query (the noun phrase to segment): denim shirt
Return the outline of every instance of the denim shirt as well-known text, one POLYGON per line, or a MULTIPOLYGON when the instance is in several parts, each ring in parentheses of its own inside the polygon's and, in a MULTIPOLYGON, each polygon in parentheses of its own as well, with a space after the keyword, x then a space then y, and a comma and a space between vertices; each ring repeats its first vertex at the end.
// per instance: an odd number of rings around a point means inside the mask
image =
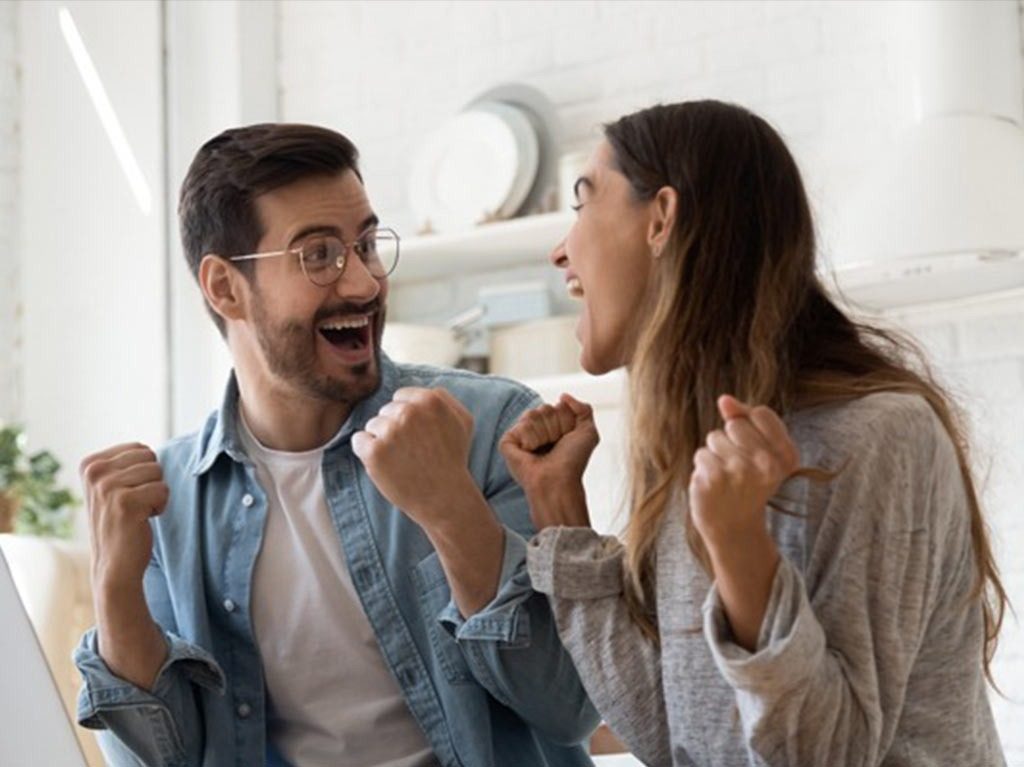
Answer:
MULTIPOLYGON (((382 356, 380 389, 357 405, 323 456, 323 476, 328 506, 352 580, 386 662, 442 767, 530 767, 592 764, 582 744, 599 720, 559 639, 546 597, 532 589, 525 566, 526 539, 533 534, 525 498, 497 450, 498 441, 524 410, 539 403, 536 394, 515 382, 422 366, 397 365, 382 356), (441 562, 421 529, 379 493, 351 449, 351 437, 404 386, 445 387, 465 405, 476 419, 468 466, 505 530, 505 545, 498 593, 483 610, 465 620, 453 602, 441 562)), ((267 501, 237 434, 238 388, 232 376, 223 403, 199 433, 172 441, 159 452, 170 495, 169 507, 152 521, 155 548, 143 583, 150 612, 164 632, 169 652, 150 692, 114 676, 98 654, 95 628, 86 633, 74 655, 84 681, 79 701, 78 722, 96 730, 109 764, 172 767, 244 767, 285 765, 266 737, 266 691, 250 613, 253 573, 266 521, 267 501)), ((302 626, 280 626, 282 633, 302 631, 302 626)))

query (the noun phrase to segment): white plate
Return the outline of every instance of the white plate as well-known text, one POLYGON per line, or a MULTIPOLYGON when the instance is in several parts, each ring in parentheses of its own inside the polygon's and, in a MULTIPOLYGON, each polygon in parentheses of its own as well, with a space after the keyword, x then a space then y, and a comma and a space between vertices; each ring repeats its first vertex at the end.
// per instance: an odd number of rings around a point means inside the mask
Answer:
POLYGON ((435 232, 466 230, 488 219, 509 217, 519 208, 529 191, 537 165, 537 140, 528 119, 513 107, 506 105, 488 105, 483 109, 470 109, 458 115, 429 137, 415 158, 410 181, 410 202, 418 227, 429 225, 435 232))
POLYGON ((519 83, 506 83, 488 89, 474 98, 465 106, 464 110, 478 108, 481 104, 499 102, 514 107, 528 118, 539 145, 539 162, 533 185, 518 213, 537 213, 548 209, 549 196, 556 188, 558 159, 564 148, 561 139, 561 129, 557 110, 544 93, 534 87, 519 83))
POLYGON ((498 211, 498 216, 502 219, 512 218, 518 213, 532 188, 537 174, 539 162, 539 143, 537 134, 525 113, 513 105, 497 102, 486 102, 475 105, 474 110, 491 112, 504 119, 516 136, 519 153, 519 165, 516 177, 503 204, 498 211))

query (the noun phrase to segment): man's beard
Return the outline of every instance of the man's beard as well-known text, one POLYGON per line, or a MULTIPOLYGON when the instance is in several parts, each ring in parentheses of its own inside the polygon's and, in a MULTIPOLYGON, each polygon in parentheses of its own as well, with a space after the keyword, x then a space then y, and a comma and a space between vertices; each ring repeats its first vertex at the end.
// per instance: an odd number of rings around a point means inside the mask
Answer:
POLYGON ((290 319, 275 325, 265 313, 262 303, 258 298, 254 303, 253 320, 257 340, 271 370, 274 374, 313 397, 341 404, 354 405, 372 395, 380 385, 380 344, 386 311, 376 302, 361 306, 345 303, 319 310, 309 325, 290 319), (321 320, 338 316, 356 314, 372 314, 379 309, 379 313, 374 317, 373 362, 351 367, 351 379, 342 380, 317 372, 317 325, 321 320))

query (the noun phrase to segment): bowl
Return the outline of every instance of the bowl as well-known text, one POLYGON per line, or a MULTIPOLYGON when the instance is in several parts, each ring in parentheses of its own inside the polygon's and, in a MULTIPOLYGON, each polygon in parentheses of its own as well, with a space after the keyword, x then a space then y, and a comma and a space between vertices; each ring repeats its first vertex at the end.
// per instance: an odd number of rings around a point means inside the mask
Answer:
POLYGON ((452 367, 462 355, 462 345, 453 331, 445 327, 407 323, 387 322, 383 330, 382 348, 394 362, 432 365, 442 367, 452 367))

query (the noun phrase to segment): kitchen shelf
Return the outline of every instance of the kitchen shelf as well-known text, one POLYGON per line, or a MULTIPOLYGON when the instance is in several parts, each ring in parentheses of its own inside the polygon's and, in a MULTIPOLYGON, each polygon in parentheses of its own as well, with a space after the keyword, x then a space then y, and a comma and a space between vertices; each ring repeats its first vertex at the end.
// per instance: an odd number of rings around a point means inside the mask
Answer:
MULTIPOLYGON (((953 254, 912 259, 894 259, 885 263, 852 264, 823 272, 826 284, 837 286, 842 301, 850 301, 869 311, 891 311, 919 305, 936 305, 962 297, 981 296, 998 291, 1024 287, 1024 253, 1012 253, 996 258, 971 254, 953 254)), ((398 285, 519 266, 534 265, 543 266, 552 248, 563 239, 575 220, 573 212, 555 212, 481 225, 466 232, 417 236, 403 240, 400 265, 390 280, 398 285)))
POLYGON ((508 267, 531 264, 544 265, 548 254, 565 235, 575 219, 571 212, 556 212, 485 224, 463 233, 422 235, 402 240, 399 266, 390 280, 397 284, 418 282, 471 272, 483 272, 508 267))

